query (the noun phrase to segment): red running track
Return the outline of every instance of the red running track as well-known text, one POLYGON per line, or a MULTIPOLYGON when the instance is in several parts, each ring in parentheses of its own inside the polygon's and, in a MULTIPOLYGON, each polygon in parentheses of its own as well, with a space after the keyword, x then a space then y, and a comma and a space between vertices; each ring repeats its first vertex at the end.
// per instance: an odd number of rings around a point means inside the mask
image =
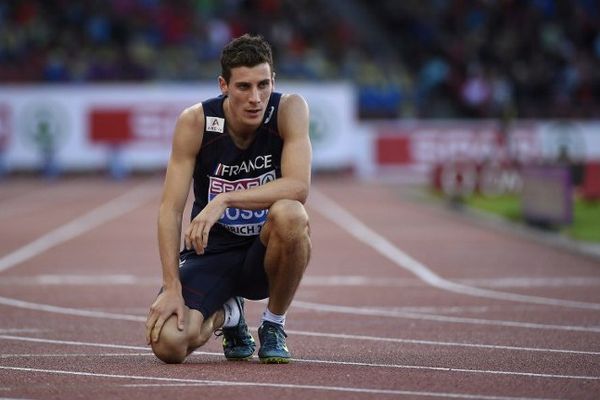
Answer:
MULTIPOLYGON (((181 365, 165 365, 156 359, 143 342, 143 320, 160 283, 160 270, 155 242, 155 221, 161 186, 160 178, 138 178, 119 183, 88 177, 49 183, 29 179, 7 180, 0 185, 0 398, 55 399, 83 398, 88 399, 208 398, 213 399, 385 399, 390 398, 527 399, 596 399, 600 392, 600 262, 503 231, 482 226, 438 206, 409 198, 402 187, 340 179, 316 178, 308 205, 312 225, 313 257, 287 319, 288 344, 295 360, 289 365, 261 365, 256 359, 242 364, 224 361, 218 340, 212 340, 181 365)), ((264 303, 248 302, 248 318, 254 334, 264 303)))

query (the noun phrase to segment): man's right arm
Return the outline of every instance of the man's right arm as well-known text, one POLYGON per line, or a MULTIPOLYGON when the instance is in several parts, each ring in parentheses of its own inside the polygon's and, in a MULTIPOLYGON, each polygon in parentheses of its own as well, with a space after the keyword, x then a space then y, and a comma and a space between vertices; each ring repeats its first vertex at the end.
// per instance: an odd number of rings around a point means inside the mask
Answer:
POLYGON ((194 170, 196 157, 201 145, 204 127, 204 116, 201 103, 185 110, 178 118, 174 134, 170 159, 168 164, 158 218, 158 241, 163 280, 163 291, 151 306, 146 325, 146 338, 148 343, 157 341, 164 322, 173 314, 177 315, 179 329, 183 329, 184 321, 184 305, 178 271, 183 212, 185 208, 194 170))

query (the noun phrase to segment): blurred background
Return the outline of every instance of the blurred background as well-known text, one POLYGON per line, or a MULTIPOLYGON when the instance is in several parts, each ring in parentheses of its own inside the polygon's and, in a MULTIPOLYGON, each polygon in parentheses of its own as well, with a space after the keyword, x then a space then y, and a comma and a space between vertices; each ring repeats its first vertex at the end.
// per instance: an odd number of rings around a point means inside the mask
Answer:
POLYGON ((598 118, 600 114, 600 4, 595 0, 479 0, 330 1, 324 0, 176 0, 38 1, 3 1, 0 7, 0 78, 3 83, 33 83, 172 82, 213 80, 218 73, 218 59, 222 46, 233 38, 248 32, 261 34, 273 44, 278 78, 306 81, 348 80, 357 86, 359 118, 493 118, 503 117, 534 118, 598 118))
POLYGON ((320 0, 144 0, 66 1, 17 0, 1 2, 0 11, 0 80, 5 83, 191 82, 214 79, 218 71, 218 59, 222 46, 230 40, 247 32, 260 33, 273 44, 278 78, 305 81, 347 80, 356 85, 358 93, 356 109, 359 118, 597 118, 600 114, 600 4, 594 0, 425 0, 334 1, 320 0))
POLYGON ((0 2, 0 174, 5 178, 29 172, 53 179, 69 173, 101 171, 118 180, 137 172, 162 170, 167 162, 174 119, 184 107, 217 94, 218 61, 223 44, 247 32, 263 35, 273 45, 277 90, 298 92, 306 97, 311 107, 311 133, 315 155, 314 172, 342 171, 364 179, 385 179, 400 183, 425 184, 455 201, 479 193, 487 196, 518 195, 524 204, 550 203, 542 213, 537 205, 528 218, 537 223, 569 223, 573 219, 571 202, 576 195, 595 202, 600 196, 600 2, 593 0, 329 0, 93 0, 76 2, 64 0, 17 0, 0 2))

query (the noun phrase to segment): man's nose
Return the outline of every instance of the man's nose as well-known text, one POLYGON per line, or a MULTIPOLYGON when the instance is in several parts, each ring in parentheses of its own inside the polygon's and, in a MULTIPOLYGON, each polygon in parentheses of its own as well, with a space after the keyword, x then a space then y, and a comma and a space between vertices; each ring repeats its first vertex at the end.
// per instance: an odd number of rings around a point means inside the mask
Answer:
POLYGON ((254 103, 259 103, 260 101, 260 97, 258 88, 255 87, 251 89, 250 97, 250 101, 254 103))

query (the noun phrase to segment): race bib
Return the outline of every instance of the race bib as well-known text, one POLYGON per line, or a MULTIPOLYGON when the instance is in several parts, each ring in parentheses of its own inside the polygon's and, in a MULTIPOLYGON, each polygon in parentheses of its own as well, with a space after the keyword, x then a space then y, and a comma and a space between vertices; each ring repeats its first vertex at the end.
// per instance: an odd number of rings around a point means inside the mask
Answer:
MULTIPOLYGON (((235 208, 227 208, 219 220, 218 223, 235 234, 241 236, 254 236, 259 234, 268 214, 268 210, 246 210, 235 208)), ((249 189, 263 185, 276 179, 275 171, 273 170, 256 177, 241 179, 232 181, 217 177, 209 177, 208 202, 212 201, 218 194, 233 191, 249 189)))

